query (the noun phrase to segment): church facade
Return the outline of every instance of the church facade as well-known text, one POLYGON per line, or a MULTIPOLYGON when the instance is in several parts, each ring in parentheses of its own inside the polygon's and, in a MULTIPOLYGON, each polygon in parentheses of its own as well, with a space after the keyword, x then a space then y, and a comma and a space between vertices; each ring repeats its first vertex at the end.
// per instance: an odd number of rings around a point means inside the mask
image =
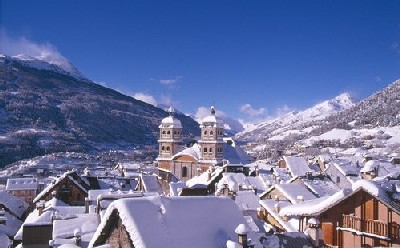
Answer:
POLYGON ((227 143, 224 139, 224 126, 222 120, 216 116, 215 108, 211 107, 210 115, 204 118, 200 124, 201 132, 201 139, 190 147, 182 149, 182 136, 181 138, 182 127, 181 122, 173 116, 173 110, 169 109, 170 115, 162 120, 159 127, 160 131, 159 148, 159 152, 157 160, 159 171, 159 175, 165 180, 170 182, 172 178, 168 178, 168 174, 172 174, 178 179, 182 181, 186 181, 207 171, 210 166, 222 166, 223 160, 230 160, 241 163, 251 161, 250 157, 242 151, 238 151, 239 147, 232 147, 232 142, 227 143))

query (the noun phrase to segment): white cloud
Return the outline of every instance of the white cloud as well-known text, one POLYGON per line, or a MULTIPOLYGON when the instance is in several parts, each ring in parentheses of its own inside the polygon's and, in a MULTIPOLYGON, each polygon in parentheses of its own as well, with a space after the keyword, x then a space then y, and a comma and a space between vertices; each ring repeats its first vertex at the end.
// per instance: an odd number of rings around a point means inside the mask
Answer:
POLYGON ((276 109, 276 113, 277 117, 285 115, 295 110, 286 105, 285 105, 281 107, 279 107, 276 109))
POLYGON ((160 83, 160 84, 164 85, 171 86, 175 84, 183 78, 182 76, 175 76, 174 78, 168 79, 163 79, 159 81, 160 83))
POLYGON ((133 94, 133 97, 138 100, 140 100, 149 104, 154 105, 152 106, 157 106, 158 104, 156 99, 152 96, 145 93, 139 92, 137 92, 133 94))
POLYGON ((67 59, 61 54, 55 46, 48 42, 40 43, 35 42, 30 40, 25 37, 14 38, 9 36, 4 29, 0 30, 1 36, 1 40, 0 53, 2 53, 10 56, 14 56, 22 54, 30 56, 38 59, 43 60, 51 64, 55 64, 68 71, 70 71, 74 69, 67 59))
POLYGON ((247 103, 247 104, 242 105, 239 109, 240 112, 251 117, 255 117, 262 116, 266 114, 266 109, 264 108, 259 108, 257 109, 252 107, 251 104, 247 103))

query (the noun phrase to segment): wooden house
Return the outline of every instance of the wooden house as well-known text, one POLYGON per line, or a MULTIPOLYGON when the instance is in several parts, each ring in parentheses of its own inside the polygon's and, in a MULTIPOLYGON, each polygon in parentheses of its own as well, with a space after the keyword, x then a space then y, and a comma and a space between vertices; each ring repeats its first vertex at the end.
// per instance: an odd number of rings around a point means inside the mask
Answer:
POLYGON ((318 225, 321 230, 321 236, 317 238, 322 240, 325 245, 331 247, 364 247, 387 246, 400 246, 400 203, 398 196, 399 193, 395 190, 396 181, 392 182, 388 181, 377 182, 364 180, 359 180, 353 185, 352 189, 346 189, 338 192, 329 197, 325 197, 313 200, 300 204, 283 207, 279 212, 280 217, 290 223, 290 220, 298 219, 295 229, 299 231, 304 231, 308 226, 308 221, 314 218, 318 219, 318 225))
POLYGON ((64 173, 61 177, 57 178, 54 182, 47 186, 43 191, 39 193, 33 201, 34 204, 42 200, 47 201, 53 198, 53 195, 58 199, 69 205, 85 205, 85 199, 88 195, 88 191, 90 187, 77 173, 76 171, 71 171, 64 173))

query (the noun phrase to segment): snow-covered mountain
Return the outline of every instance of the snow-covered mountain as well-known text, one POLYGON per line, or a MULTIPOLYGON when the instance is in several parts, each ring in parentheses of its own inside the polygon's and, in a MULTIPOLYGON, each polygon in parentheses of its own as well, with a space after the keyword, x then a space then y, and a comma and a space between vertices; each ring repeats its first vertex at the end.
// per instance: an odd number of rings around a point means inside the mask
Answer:
POLYGON ((17 61, 27 67, 36 68, 34 69, 52 71, 56 73, 74 77, 79 80, 86 79, 79 71, 79 70, 66 59, 54 59, 50 57, 34 57, 22 54, 12 57, 13 60, 17 61))
POLYGON ((343 93, 333 99, 325 101, 303 111, 298 112, 294 111, 288 113, 282 116, 264 122, 237 134, 235 139, 247 141, 260 141, 268 139, 273 140, 279 140, 291 135, 297 135, 309 133, 316 127, 317 123, 316 122, 324 119, 332 115, 355 106, 357 101, 347 93, 343 93))
MULTIPOLYGON (((134 146, 141 146, 147 144, 156 144, 158 136, 158 126, 162 118, 167 117, 168 113, 161 109, 97 84, 85 78, 72 66, 65 63, 61 66, 37 59, 24 56, 11 57, 7 56, 0 56, 0 167, 18 160, 56 152, 74 151, 85 152, 115 149, 130 149, 134 146)), ((199 125, 191 118, 176 112, 176 116, 182 123, 184 137, 189 140, 200 133, 199 125)))

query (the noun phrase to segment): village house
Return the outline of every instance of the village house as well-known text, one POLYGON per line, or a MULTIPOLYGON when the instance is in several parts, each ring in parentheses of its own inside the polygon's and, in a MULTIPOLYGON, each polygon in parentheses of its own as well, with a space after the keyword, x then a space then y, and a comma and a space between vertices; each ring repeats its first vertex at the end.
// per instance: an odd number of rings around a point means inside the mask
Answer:
POLYGON ((174 197, 151 196, 138 198, 117 200, 111 203, 103 216, 100 224, 88 247, 95 247, 108 244, 114 247, 189 247, 193 248, 216 247, 221 247, 230 239, 237 237, 234 231, 239 224, 245 223, 245 220, 233 201, 225 198, 208 196, 209 197, 174 197))
POLYGON ((78 175, 76 171, 68 171, 61 176, 56 179, 34 198, 33 203, 35 204, 40 201, 47 201, 53 198, 53 196, 67 204, 72 205, 82 205, 83 207, 85 201, 85 197, 87 197, 90 186, 78 175))
POLYGON ((319 236, 314 237, 329 246, 348 247, 400 246, 400 225, 398 224, 400 220, 400 204, 397 191, 399 180, 386 180, 378 182, 365 180, 359 180, 350 188, 342 190, 330 196, 320 198, 295 205, 285 206, 280 209, 278 213, 286 223, 291 223, 291 227, 299 231, 304 231, 310 225, 309 220, 313 219, 316 226, 320 229, 319 236))
POLYGON ((9 193, 19 198, 27 203, 32 207, 33 207, 33 199, 36 197, 38 188, 38 183, 37 178, 29 177, 25 177, 27 178, 11 178, 7 179, 6 190, 9 193))

